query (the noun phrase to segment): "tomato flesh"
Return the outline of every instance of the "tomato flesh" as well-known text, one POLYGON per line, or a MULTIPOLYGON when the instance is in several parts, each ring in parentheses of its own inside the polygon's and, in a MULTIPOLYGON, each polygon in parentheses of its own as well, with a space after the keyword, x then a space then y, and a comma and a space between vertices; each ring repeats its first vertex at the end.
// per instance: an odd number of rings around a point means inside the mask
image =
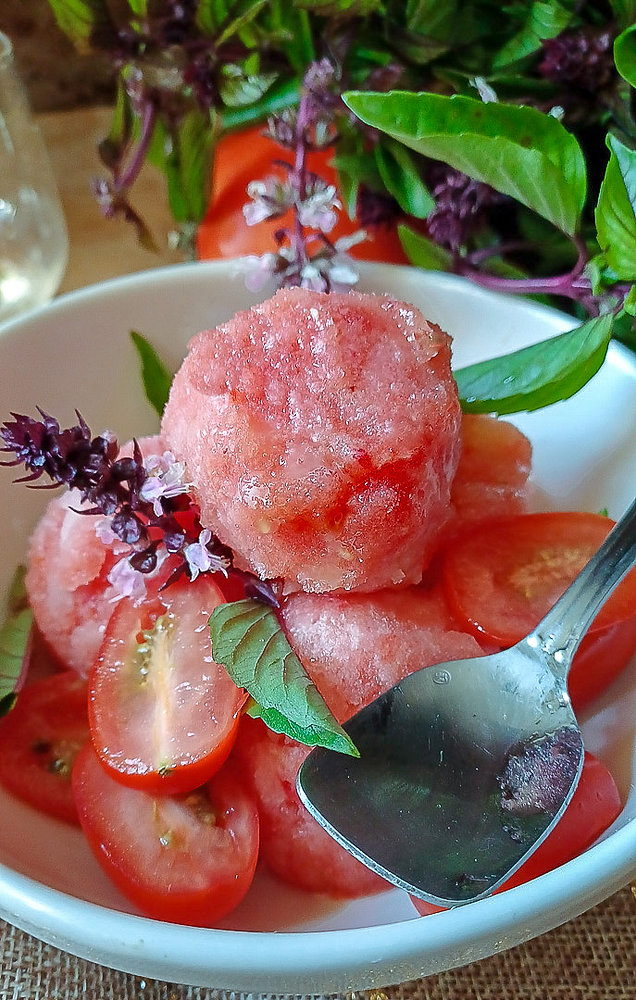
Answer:
POLYGON ((256 806, 228 763, 206 786, 179 796, 158 796, 124 786, 109 776, 89 743, 76 759, 72 781, 82 828, 98 861, 123 894, 144 913, 156 919, 192 925, 209 926, 234 908, 247 892, 252 881, 258 856, 259 828, 256 806))
POLYGON ((70 670, 29 682, 21 691, 14 707, 0 722, 0 783, 15 796, 54 817, 77 824, 78 818, 71 787, 71 772, 77 751, 89 740, 86 681, 70 670))
MULTIPOLYGON (((448 546, 443 561, 444 588, 450 607, 460 623, 475 635, 488 638, 502 646, 510 646, 531 632, 603 542, 615 522, 601 515, 581 512, 556 512, 522 515, 489 521, 463 533, 448 546)), ((594 620, 575 657, 568 683, 573 703, 577 711, 597 696, 621 671, 636 651, 636 571, 632 570, 617 588, 594 620)))
MULTIPOLYGON (((246 190, 250 181, 263 179, 268 176, 285 177, 285 169, 273 161, 288 160, 289 153, 265 136, 262 125, 241 132, 229 133, 221 138, 215 150, 213 181, 213 199, 197 234, 197 253, 200 259, 232 258, 250 254, 274 253, 277 247, 274 235, 276 231, 293 225, 292 212, 281 218, 269 219, 249 227, 243 214, 243 206, 250 200, 246 190)), ((401 244, 396 227, 382 226, 368 227, 369 238, 353 247, 350 252, 353 257, 399 264, 409 263, 401 244)), ((317 174, 328 184, 337 185, 336 173, 330 162, 333 157, 333 150, 311 152, 308 157, 308 169, 317 174)), ((360 228, 356 220, 350 220, 343 210, 334 228, 328 235, 332 241, 355 232, 360 228)))
MULTIPOLYGON (((587 850, 621 813, 622 805, 618 790, 608 768, 590 753, 586 753, 581 777, 572 799, 559 822, 545 840, 522 866, 496 891, 501 892, 525 883, 561 866, 587 850)), ((418 912, 423 915, 439 911, 440 907, 415 897, 411 897, 418 912)))
POLYGON ((217 771, 228 755, 234 741, 244 694, 233 683, 224 668, 213 661, 208 619, 213 609, 225 599, 212 579, 202 576, 195 582, 176 583, 163 592, 162 599, 138 606, 123 600, 110 621, 100 653, 89 677, 89 715, 92 741, 102 762, 123 783, 157 793, 179 793, 199 787, 217 771))

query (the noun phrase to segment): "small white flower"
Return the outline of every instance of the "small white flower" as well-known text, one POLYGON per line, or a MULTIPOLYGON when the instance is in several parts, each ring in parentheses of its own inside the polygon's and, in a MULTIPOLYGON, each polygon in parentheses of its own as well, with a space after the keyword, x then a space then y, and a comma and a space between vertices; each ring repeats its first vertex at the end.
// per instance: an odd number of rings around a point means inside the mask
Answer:
POLYGON ((274 176, 270 176, 262 180, 255 180, 250 182, 247 187, 247 193, 251 201, 243 205, 243 213, 247 224, 251 226, 259 223, 267 219, 283 215, 294 203, 294 192, 289 184, 274 176))
POLYGON ((317 183, 309 190, 308 197, 298 205, 298 217, 302 226, 318 229, 325 233, 331 232, 338 219, 337 211, 341 208, 341 204, 336 195, 336 188, 332 185, 325 185, 317 183))
POLYGON ((94 528, 96 536, 101 543, 106 546, 111 547, 115 545, 119 542, 119 538, 113 531, 111 527, 109 518, 104 516, 97 516, 95 519, 94 528))
POLYGON ((300 272, 301 283, 301 287, 315 291, 328 291, 328 284, 320 269, 312 261, 303 266, 300 272))
POLYGON ((329 276, 333 289, 337 291, 345 290, 356 284, 359 278, 358 272, 352 261, 345 254, 335 256, 332 260, 329 272, 329 276))
POLYGON ((211 552, 207 547, 212 537, 210 530, 205 529, 200 532, 198 541, 185 547, 184 556, 189 568, 191 582, 195 580, 201 572, 223 572, 227 577, 227 569, 230 564, 226 557, 211 552))
POLYGON ((193 484, 185 481, 185 467, 184 463, 176 461, 174 455, 166 450, 163 455, 149 457, 146 462, 147 477, 140 490, 140 496, 142 500, 153 504, 154 513, 158 517, 164 513, 161 503, 162 498, 169 499, 187 493, 193 484))
POLYGON ((498 98, 496 92, 490 84, 482 76, 475 76, 470 82, 477 90, 481 99, 485 103, 493 103, 498 102, 498 98))
POLYGON ((263 289, 273 277, 276 272, 277 255, 273 253, 266 253, 260 256, 254 255, 248 255, 235 262, 235 272, 244 274, 246 287, 251 291, 257 293, 263 289))
POLYGON ((111 604, 126 597, 136 602, 143 600, 146 595, 146 587, 144 575, 132 567, 127 558, 122 558, 114 565, 107 578, 115 592, 115 596, 111 598, 111 604))
POLYGON ((366 240, 369 237, 367 231, 363 229, 359 229, 352 233, 351 234, 339 237, 334 243, 334 247, 337 253, 345 253, 354 246, 366 240))

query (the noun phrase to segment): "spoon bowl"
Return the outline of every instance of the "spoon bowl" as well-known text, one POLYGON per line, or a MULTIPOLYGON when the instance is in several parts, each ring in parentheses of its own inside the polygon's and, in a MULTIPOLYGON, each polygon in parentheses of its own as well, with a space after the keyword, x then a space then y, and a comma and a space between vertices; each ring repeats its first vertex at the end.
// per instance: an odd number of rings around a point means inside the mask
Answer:
POLYGON ((412 894, 447 908, 485 897, 499 888, 541 843, 561 817, 576 788, 583 764, 583 741, 567 690, 567 675, 574 653, 598 610, 636 561, 636 500, 580 574, 530 635, 509 649, 487 656, 438 664, 409 675, 355 715, 344 727, 361 755, 356 759, 319 748, 309 754, 298 774, 298 793, 309 811, 340 844, 383 877, 412 894))

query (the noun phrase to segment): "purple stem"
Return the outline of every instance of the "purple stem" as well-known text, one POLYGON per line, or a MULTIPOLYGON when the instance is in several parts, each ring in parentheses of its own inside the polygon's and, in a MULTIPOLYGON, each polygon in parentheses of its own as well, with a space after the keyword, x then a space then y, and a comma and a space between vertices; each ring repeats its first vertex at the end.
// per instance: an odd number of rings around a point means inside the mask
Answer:
MULTIPOLYGON (((307 107, 307 99, 304 95, 299 102, 296 124, 296 142, 293 181, 299 200, 304 199, 306 192, 306 147, 305 130, 308 124, 307 107)), ((303 227, 300 222, 299 213, 295 206, 294 211, 294 224, 291 237, 295 258, 299 266, 306 260, 306 251, 303 227)))
POLYGON ((456 262, 456 272, 484 287, 503 292, 518 294, 546 294, 562 296, 578 301, 588 300, 590 291, 589 281, 583 277, 583 271, 588 260, 587 250, 584 243, 578 236, 574 240, 579 253, 577 261, 571 270, 563 274, 550 277, 536 278, 507 278, 482 272, 461 259, 456 262))
POLYGON ((152 101, 146 100, 143 106, 143 113, 141 117, 141 135, 136 148, 128 164, 122 172, 115 175, 114 180, 114 187, 117 193, 124 191, 133 184, 143 166, 154 128, 157 116, 157 110, 155 105, 152 101))

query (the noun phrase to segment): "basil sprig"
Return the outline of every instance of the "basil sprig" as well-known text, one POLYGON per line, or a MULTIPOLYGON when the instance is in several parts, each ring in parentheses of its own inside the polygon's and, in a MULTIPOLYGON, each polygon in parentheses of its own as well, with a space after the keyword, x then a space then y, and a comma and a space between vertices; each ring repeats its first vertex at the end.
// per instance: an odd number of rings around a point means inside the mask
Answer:
POLYGON ((15 574, 10 588, 7 606, 7 616, 0 628, 0 717, 6 714, 13 706, 17 698, 17 693, 25 666, 25 661, 30 639, 33 620, 33 613, 28 605, 24 583, 25 567, 19 567, 15 574))
POLYGON ((495 413, 500 415, 535 410, 568 398, 578 392, 600 368, 605 358, 615 319, 610 313, 591 320, 572 330, 501 357, 480 362, 454 372, 458 387, 462 411, 470 413, 495 413))
POLYGON ((358 757, 358 752, 349 737, 337 722, 291 647, 273 609, 250 598, 218 606, 209 618, 213 653, 216 662, 223 664, 236 685, 248 691, 254 702, 248 714, 259 717, 275 732, 283 733, 308 746, 320 746, 358 757))

